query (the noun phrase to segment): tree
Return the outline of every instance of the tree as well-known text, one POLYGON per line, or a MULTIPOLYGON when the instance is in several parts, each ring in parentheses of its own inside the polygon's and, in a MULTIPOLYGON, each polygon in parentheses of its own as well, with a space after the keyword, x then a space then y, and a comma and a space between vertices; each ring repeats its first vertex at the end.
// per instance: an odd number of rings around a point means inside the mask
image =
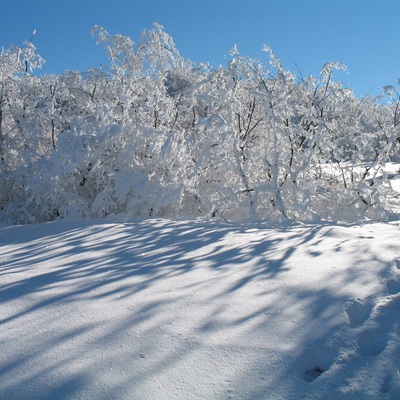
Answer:
POLYGON ((293 220, 352 220, 384 218, 388 213, 384 200, 391 190, 384 164, 396 158, 400 144, 399 123, 400 107, 399 94, 393 86, 383 88, 391 101, 383 103, 370 98, 356 99, 351 90, 334 81, 334 71, 345 67, 337 63, 326 63, 319 77, 299 77, 284 68, 272 50, 266 45, 267 63, 241 55, 234 45, 227 65, 213 69, 207 64, 195 65, 181 56, 172 39, 159 24, 155 24, 151 30, 143 32, 137 43, 125 36, 109 34, 104 28, 95 26, 91 34, 107 49, 110 64, 98 69, 39 77, 30 72, 43 63, 32 43, 2 51, 0 59, 0 220, 12 223, 40 222, 61 218, 84 218, 123 213, 137 217, 206 216, 213 218, 248 218, 272 221, 293 220))

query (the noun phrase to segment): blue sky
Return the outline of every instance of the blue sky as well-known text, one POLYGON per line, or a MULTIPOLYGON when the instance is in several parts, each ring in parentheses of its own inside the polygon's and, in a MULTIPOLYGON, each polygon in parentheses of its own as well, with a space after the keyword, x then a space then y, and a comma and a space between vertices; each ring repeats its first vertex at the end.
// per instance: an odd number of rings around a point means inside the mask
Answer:
POLYGON ((236 43, 240 52, 254 58, 266 61, 266 54, 261 51, 264 43, 270 46, 286 68, 298 74, 298 67, 303 75, 317 74, 326 61, 338 61, 347 65, 349 73, 337 72, 334 79, 343 82, 360 97, 372 90, 372 94, 380 93, 378 88, 389 84, 396 85, 400 74, 399 28, 400 0, 197 0, 15 0, 11 1, 3 0, 1 6, 0 47, 8 48, 12 44, 22 44, 25 39, 30 39, 33 29, 37 31, 34 40, 39 52, 47 61, 42 72, 59 74, 67 70, 85 70, 107 62, 105 53, 90 36, 90 29, 97 24, 111 32, 130 36, 135 42, 143 29, 150 29, 154 21, 160 23, 173 38, 182 55, 197 63, 208 61, 215 67, 226 62, 228 51, 236 43))

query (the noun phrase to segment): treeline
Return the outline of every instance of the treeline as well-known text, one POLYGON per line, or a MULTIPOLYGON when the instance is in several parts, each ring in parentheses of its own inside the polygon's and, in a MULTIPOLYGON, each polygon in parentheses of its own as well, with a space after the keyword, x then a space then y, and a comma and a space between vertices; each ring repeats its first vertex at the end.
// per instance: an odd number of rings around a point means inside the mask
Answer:
POLYGON ((390 211, 385 200, 392 190, 383 166, 389 161, 400 161, 400 124, 399 94, 393 86, 384 87, 386 102, 379 102, 371 98, 357 99, 352 92, 333 80, 333 71, 344 66, 327 62, 319 77, 300 78, 284 68, 271 50, 265 46, 267 64, 245 57, 233 48, 226 66, 213 69, 207 64, 195 65, 180 55, 172 39, 160 25, 154 24, 153 29, 144 31, 137 44, 123 35, 111 35, 102 27, 95 27, 91 33, 109 54, 109 66, 82 72, 69 72, 63 75, 38 76, 32 73, 43 62, 32 43, 2 51, 0 57, 0 221, 8 223, 32 223, 64 218, 88 218, 123 213, 135 217, 178 217, 201 216, 228 218, 253 218, 274 221, 289 220, 355 220, 384 218, 390 211))

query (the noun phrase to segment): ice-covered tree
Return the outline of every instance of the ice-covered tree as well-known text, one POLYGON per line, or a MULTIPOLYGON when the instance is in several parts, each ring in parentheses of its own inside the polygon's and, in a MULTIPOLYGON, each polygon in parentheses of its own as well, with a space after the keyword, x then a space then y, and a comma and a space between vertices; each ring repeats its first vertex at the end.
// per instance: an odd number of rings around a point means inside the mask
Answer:
POLYGON ((329 62, 322 68, 320 76, 298 77, 283 66, 269 47, 265 46, 264 62, 242 56, 235 45, 226 66, 215 69, 206 64, 196 65, 181 56, 172 39, 159 24, 154 24, 153 28, 143 32, 137 43, 125 36, 111 34, 97 25, 91 33, 109 54, 109 65, 82 72, 68 72, 62 75, 36 76, 31 71, 43 62, 31 43, 5 50, 0 54, 0 220, 15 223, 37 222, 61 218, 104 216, 113 213, 125 213, 132 216, 204 216, 226 218, 250 218, 274 221, 327 219, 338 220, 382 218, 387 211, 382 200, 391 189, 383 168, 386 162, 398 160, 400 107, 399 93, 392 85, 384 88, 389 101, 383 102, 371 98, 357 99, 351 90, 334 81, 335 70, 344 66, 329 62))

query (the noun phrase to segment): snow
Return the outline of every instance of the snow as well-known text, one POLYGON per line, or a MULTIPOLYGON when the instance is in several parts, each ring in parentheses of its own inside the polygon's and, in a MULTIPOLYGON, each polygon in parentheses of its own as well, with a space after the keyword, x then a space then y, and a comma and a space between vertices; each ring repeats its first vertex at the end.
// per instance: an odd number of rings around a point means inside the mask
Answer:
POLYGON ((110 217, 102 220, 80 221, 60 221, 37 225, 0 227, 0 350, 0 399, 395 399, 400 398, 400 223, 396 221, 356 225, 329 224, 272 226, 261 223, 241 224, 218 223, 190 220, 138 220, 110 217))
POLYGON ((91 33, 109 50, 110 66, 61 76, 39 77, 25 72, 28 65, 35 69, 43 62, 32 43, 1 52, 0 70, 4 100, 0 159, 0 400, 105 399, 400 399, 400 192, 398 100, 389 86, 385 89, 388 102, 360 99, 331 79, 333 70, 345 68, 337 63, 326 63, 319 77, 299 78, 283 68, 271 49, 265 46, 270 65, 240 55, 234 46, 227 67, 213 68, 182 59, 170 36, 157 23, 135 43, 129 37, 111 34, 97 25, 91 33), (4 226, 31 223, 38 225, 4 226))

